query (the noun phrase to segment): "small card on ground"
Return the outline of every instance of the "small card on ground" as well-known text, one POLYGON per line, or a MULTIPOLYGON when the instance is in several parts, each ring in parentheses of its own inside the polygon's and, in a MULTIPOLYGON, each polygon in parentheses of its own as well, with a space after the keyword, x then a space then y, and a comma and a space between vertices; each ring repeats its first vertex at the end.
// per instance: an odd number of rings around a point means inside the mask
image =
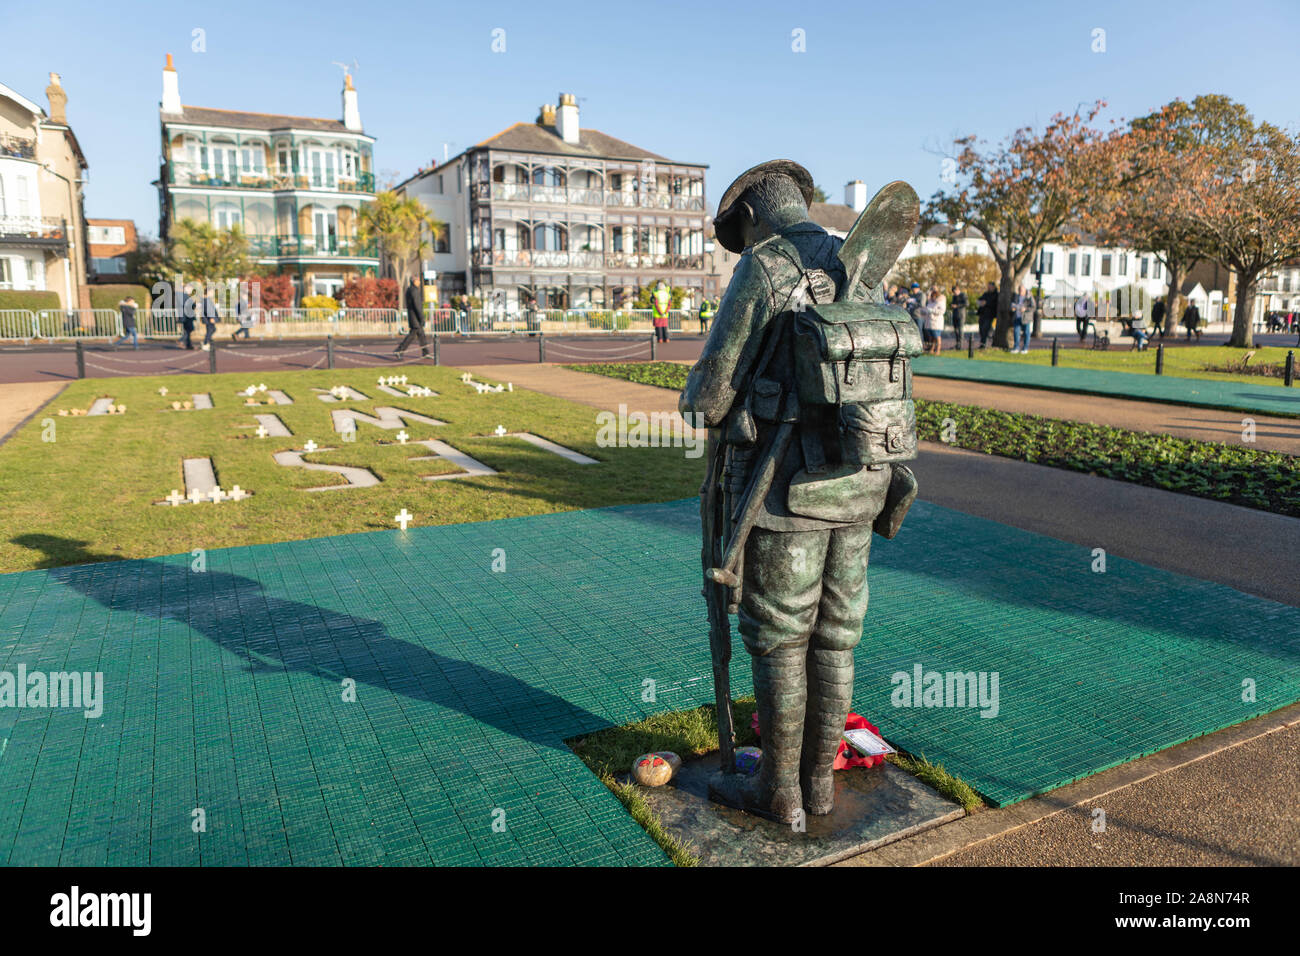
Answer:
POLYGON ((843 734, 843 738, 856 750, 864 756, 876 756, 898 752, 877 735, 864 728, 846 730, 843 734))

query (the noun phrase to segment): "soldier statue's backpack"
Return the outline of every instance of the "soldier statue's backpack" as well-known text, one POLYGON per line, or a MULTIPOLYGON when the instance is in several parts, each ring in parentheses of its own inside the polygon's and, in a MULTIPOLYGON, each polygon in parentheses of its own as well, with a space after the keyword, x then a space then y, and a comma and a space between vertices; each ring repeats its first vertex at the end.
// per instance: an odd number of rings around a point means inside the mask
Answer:
MULTIPOLYGON (((808 305, 793 314, 793 355, 794 377, 799 403, 806 419, 829 412, 840 436, 838 458, 845 465, 873 466, 916 458, 917 444, 911 361, 923 351, 919 330, 903 308, 864 302, 840 301, 808 305)), ((810 471, 817 471, 816 461, 807 463, 810 471)))
MULTIPOLYGON (((915 477, 899 463, 917 457, 917 441, 910 361, 923 352, 919 329, 903 308, 875 303, 834 299, 835 283, 822 269, 805 270, 798 286, 774 322, 772 334, 754 375, 741 424, 751 420, 797 423, 797 439, 802 447, 804 469, 790 480, 787 504, 793 514, 823 520, 853 522, 875 516, 876 531, 892 538, 916 495, 915 477), (879 485, 868 473, 894 464, 884 503, 872 499, 879 485)), ((728 440, 752 440, 754 426, 742 424, 728 440)))

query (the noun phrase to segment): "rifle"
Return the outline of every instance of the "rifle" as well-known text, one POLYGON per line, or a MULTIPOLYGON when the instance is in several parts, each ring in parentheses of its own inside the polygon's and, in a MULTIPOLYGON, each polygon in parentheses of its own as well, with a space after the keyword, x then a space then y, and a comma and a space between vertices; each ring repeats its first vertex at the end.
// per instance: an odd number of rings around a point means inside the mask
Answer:
POLYGON ((722 773, 735 773, 735 739, 734 718, 731 706, 729 672, 732 648, 725 587, 709 579, 706 573, 720 562, 724 510, 720 482, 725 446, 721 439, 721 429, 711 428, 708 433, 706 478, 700 492, 703 541, 702 564, 706 575, 702 592, 708 610, 710 648, 713 670, 722 773))

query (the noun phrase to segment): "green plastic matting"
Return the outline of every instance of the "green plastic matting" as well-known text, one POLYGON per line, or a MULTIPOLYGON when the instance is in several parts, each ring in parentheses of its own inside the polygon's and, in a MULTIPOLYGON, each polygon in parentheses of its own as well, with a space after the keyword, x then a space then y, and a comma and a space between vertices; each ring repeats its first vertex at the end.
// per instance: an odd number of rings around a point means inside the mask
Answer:
POLYGON ((1044 365, 995 360, 972 360, 965 358, 921 357, 915 360, 914 371, 919 375, 1141 400, 1288 416, 1300 416, 1300 388, 1260 385, 1244 382, 1193 379, 1174 376, 1044 365))
MULTIPOLYGON (((104 710, 97 720, 72 710, 0 707, 0 864, 663 864, 667 857, 562 742, 574 735, 713 700, 703 604, 699 594, 697 503, 691 500, 468 524, 386 531, 207 552, 205 571, 193 571, 189 554, 0 575, 0 671, 102 671, 104 710)), ((898 540, 876 540, 866 636, 859 649, 855 706, 899 746, 942 764, 997 803, 1008 803, 1300 699, 1300 610, 1112 557, 1104 573, 1094 573, 1091 550, 918 502, 898 540), (894 707, 895 674, 923 671, 998 673, 997 715, 976 707, 894 707)), ((733 667, 735 694, 749 692, 747 657, 739 650, 733 667)))

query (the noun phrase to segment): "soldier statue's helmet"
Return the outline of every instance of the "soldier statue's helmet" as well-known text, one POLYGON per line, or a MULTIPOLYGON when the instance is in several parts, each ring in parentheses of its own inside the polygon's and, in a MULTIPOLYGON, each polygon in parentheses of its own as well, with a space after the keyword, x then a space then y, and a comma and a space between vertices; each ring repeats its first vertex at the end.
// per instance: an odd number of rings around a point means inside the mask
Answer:
POLYGON ((811 205, 814 193, 814 183, 811 175, 802 165, 790 160, 778 159, 759 164, 741 174, 725 191, 719 204, 719 212, 714 222, 714 231, 717 241, 730 252, 739 253, 743 251, 744 246, 737 203, 749 187, 769 176, 784 175, 792 179, 798 187, 806 205, 811 205))

